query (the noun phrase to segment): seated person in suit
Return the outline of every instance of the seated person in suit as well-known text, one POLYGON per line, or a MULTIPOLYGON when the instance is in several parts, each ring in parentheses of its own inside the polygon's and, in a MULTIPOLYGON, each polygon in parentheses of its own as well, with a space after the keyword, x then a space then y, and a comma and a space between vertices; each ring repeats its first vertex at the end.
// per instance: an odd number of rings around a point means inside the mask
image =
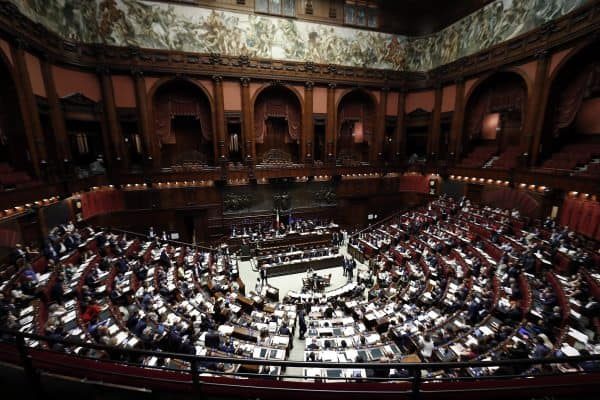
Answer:
POLYGON ((286 323, 283 323, 280 327, 278 331, 279 334, 282 335, 290 335, 291 332, 289 328, 286 323))
POLYGON ((316 338, 312 338, 311 342, 307 347, 308 350, 318 350, 320 348, 317 342, 317 340, 316 338))

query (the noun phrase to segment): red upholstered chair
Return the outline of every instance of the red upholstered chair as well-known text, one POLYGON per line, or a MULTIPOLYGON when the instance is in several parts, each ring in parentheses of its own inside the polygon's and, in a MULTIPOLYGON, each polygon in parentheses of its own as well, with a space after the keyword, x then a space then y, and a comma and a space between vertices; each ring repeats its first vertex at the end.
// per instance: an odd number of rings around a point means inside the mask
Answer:
POLYGON ((32 266, 35 272, 39 274, 44 273, 46 272, 47 268, 47 260, 44 256, 40 256, 32 262, 32 266))
POLYGON ((592 237, 595 231, 596 225, 593 226, 595 209, 597 209, 598 203, 590 201, 585 201, 582 205, 582 209, 581 216, 577 228, 573 227, 577 231, 587 236, 592 237))
POLYGON ((580 219, 582 214, 582 210, 583 206, 581 201, 577 199, 571 199, 571 211, 569 217, 570 218, 566 221, 566 225, 570 228, 576 230, 576 228, 579 224, 580 219))
POLYGON ((522 273, 519 277, 519 286, 523 295, 520 305, 521 310, 523 314, 521 315, 525 316, 529 313, 530 307, 532 303, 532 295, 530 286, 526 277, 522 273))
POLYGON ((590 294, 597 300, 600 300, 600 285, 597 280, 592 277, 587 270, 583 270, 583 276, 587 282, 589 286, 590 290, 590 294))
POLYGON ((560 225, 568 225, 572 211, 574 207, 574 204, 575 200, 571 199, 565 199, 563 203, 563 204, 559 221, 560 225))
POLYGON ((567 256, 560 252, 557 252, 554 258, 554 267, 555 271, 561 274, 569 274, 570 272, 570 265, 571 261, 570 260, 567 256))
POLYGON ((14 170, 13 169, 8 163, 0 163, 0 174, 10 173, 14 170))

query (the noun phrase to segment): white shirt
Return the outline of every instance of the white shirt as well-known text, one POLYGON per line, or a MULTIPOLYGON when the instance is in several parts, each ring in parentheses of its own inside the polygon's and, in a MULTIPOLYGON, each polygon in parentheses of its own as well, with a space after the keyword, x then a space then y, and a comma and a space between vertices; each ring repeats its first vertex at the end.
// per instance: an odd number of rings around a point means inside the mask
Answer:
POLYGON ((434 348, 434 344, 432 340, 426 342, 423 338, 420 343, 421 345, 421 352, 423 356, 428 358, 431 357, 434 348))

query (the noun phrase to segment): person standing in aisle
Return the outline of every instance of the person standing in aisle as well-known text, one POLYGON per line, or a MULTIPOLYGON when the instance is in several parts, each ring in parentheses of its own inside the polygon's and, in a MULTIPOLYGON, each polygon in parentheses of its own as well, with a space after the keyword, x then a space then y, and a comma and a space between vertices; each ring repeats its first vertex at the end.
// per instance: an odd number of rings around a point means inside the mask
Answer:
POLYGON ((305 339, 305 335, 307 328, 306 322, 304 314, 304 309, 300 309, 298 315, 299 334, 299 338, 300 340, 304 340, 305 339))
POLYGON ((260 277, 263 285, 267 285, 267 269, 265 266, 261 266, 263 267, 260 267, 260 277))

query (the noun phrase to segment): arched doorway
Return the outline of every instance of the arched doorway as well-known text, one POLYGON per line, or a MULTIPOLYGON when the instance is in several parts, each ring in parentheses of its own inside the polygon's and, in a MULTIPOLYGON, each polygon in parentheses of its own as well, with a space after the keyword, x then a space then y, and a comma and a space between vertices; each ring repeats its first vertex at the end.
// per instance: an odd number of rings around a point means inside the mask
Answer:
POLYGON ((338 107, 338 120, 336 144, 338 164, 347 165, 369 161, 369 152, 374 140, 375 128, 375 101, 369 94, 362 90, 354 90, 345 94, 340 100, 338 107))
POLYGON ((515 168, 520 151, 520 146, 527 99, 527 84, 520 74, 510 71, 504 71, 492 75, 477 85, 471 93, 467 101, 463 134, 461 139, 462 149, 462 154, 467 156, 463 159, 463 165, 472 167, 515 168))
POLYGON ((583 175, 600 176, 600 163, 592 162, 594 158, 600 158, 600 43, 597 42, 582 49, 566 61, 555 74, 549 90, 548 101, 546 107, 539 154, 543 167, 556 169, 577 170, 583 175))
POLYGON ((265 164, 294 163, 299 162, 299 154, 300 136, 302 131, 301 120, 302 111, 300 102, 296 94, 291 89, 277 85, 263 89, 257 96, 254 103, 254 120, 256 152, 259 163, 265 164))
POLYGON ((203 90, 193 83, 186 80, 171 80, 160 86, 156 91, 153 97, 153 104, 155 129, 160 147, 161 165, 165 167, 193 169, 213 164, 214 160, 213 126, 212 122, 210 100, 203 90))
POLYGON ((107 131, 103 128, 102 117, 102 107, 95 101, 87 97, 81 93, 74 93, 60 98, 60 105, 63 110, 67 135, 69 141, 70 151, 72 158, 71 162, 75 176, 81 178, 96 174, 104 174, 106 171, 106 164, 107 144, 106 139, 107 131))

